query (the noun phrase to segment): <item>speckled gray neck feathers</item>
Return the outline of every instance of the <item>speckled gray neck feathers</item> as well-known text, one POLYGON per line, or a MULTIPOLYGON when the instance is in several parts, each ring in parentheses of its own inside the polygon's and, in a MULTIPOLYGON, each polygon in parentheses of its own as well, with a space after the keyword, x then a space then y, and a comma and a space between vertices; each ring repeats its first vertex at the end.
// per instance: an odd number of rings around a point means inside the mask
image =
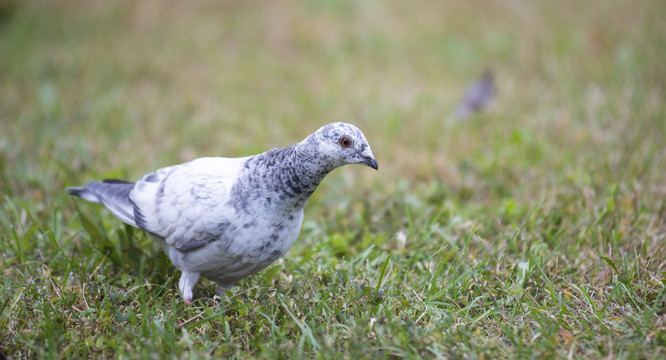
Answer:
POLYGON ((320 159, 314 150, 316 147, 309 146, 313 139, 309 138, 302 142, 288 147, 271 150, 251 157, 245 162, 243 169, 231 192, 231 200, 238 213, 250 213, 258 207, 273 209, 278 213, 287 213, 304 207, 306 202, 326 175, 337 166, 330 164, 324 159, 320 159))

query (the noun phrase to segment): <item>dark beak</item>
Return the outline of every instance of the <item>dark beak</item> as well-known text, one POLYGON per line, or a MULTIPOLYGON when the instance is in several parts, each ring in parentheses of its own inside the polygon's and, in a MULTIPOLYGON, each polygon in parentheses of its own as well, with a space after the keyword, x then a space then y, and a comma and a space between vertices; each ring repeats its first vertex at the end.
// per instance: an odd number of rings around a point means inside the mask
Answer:
POLYGON ((370 167, 376 170, 378 170, 378 163, 375 158, 371 157, 364 157, 362 162, 360 163, 366 166, 370 167))

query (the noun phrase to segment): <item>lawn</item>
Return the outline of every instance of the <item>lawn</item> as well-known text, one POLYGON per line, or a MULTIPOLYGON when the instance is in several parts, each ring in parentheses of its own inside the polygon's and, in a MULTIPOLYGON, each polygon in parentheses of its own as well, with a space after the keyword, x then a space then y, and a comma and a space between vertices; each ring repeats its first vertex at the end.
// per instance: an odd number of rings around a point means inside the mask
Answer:
POLYGON ((373 0, 197 1, 0 1, 0 358, 436 358, 511 359, 516 358, 663 359, 666 355, 666 1, 377 1, 373 0), (184 304, 177 291, 179 274, 149 236, 120 222, 101 206, 71 198, 63 189, 106 177, 134 180, 155 169, 204 156, 244 156, 296 143, 324 124, 336 121, 351 122, 363 130, 380 165, 378 173, 357 165, 332 171, 309 201, 300 237, 287 255, 262 272, 240 281, 225 297, 215 296, 215 284, 203 280, 195 289, 193 304, 184 304), (467 87, 485 69, 493 69, 498 94, 487 109, 467 119, 451 118, 467 87))

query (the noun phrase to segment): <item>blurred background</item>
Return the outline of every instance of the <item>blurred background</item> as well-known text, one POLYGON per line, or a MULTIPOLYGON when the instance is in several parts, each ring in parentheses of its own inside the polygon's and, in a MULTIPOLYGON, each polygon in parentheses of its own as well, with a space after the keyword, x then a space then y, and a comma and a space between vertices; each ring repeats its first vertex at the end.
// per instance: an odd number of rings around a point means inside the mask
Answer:
MULTIPOLYGON (((357 326, 327 315, 333 333, 326 343, 352 344, 362 355, 367 346, 417 348, 421 355, 445 333, 444 350, 471 342, 469 349, 497 341, 502 351, 513 346, 528 356, 571 355, 578 340, 586 349, 580 357, 637 356, 652 352, 644 345, 656 339, 666 345, 663 287, 666 239, 666 106, 666 0, 547 1, 291 0, 263 1, 78 1, 0 0, 0 264, 2 281, 0 323, 3 351, 57 351, 86 335, 92 344, 107 335, 130 355, 143 348, 137 325, 127 326, 125 315, 138 309, 149 325, 154 321, 136 302, 156 304, 156 313, 180 303, 171 266, 146 235, 123 226, 99 205, 73 201, 63 189, 106 177, 134 180, 155 169, 204 156, 244 156, 296 143, 326 123, 343 120, 362 128, 379 162, 379 172, 350 165, 329 175, 307 205, 303 233, 289 254, 266 271, 239 283, 240 296, 223 300, 223 307, 256 306, 244 291, 260 294, 262 306, 274 306, 274 294, 293 291, 301 309, 311 309, 306 296, 330 285, 347 296, 336 297, 341 309, 356 303, 357 326), (130 305, 106 305, 122 317, 105 328, 89 330, 69 318, 73 308, 88 308, 87 295, 105 303, 107 292, 121 295, 130 305), (355 295, 364 282, 379 287, 387 264, 384 307, 403 317, 391 325, 384 340, 372 329, 370 300, 355 295), (353 281, 335 285, 327 281, 344 268, 353 281), (428 335, 424 341, 400 332, 421 326, 428 335), (424 311, 417 309, 422 293, 430 294, 424 311), (144 290, 144 273, 153 285, 153 291, 144 290), (519 308, 533 295, 530 311, 519 308), (357 255, 366 260, 346 262, 357 255)), ((218 333, 252 334, 261 317, 235 323, 233 316, 211 321, 218 333)), ((299 348, 289 337, 268 339, 258 335, 254 340, 226 341, 241 348, 272 343, 299 348)), ((177 308, 163 324, 179 337, 181 313, 177 308)), ((195 297, 213 297, 215 287, 203 281, 195 297)), ((176 343, 155 337, 154 348, 176 343)), ((220 336, 211 336, 210 345, 216 348, 220 336)), ((308 323, 320 323, 318 313, 308 323)))
POLYGON ((364 169, 338 171, 324 186, 339 184, 352 193, 375 186, 391 190, 402 180, 424 182, 440 180, 483 201, 489 197, 521 196, 530 191, 539 193, 560 181, 563 174, 577 176, 590 171, 625 171, 646 161, 663 161, 664 152, 651 145, 663 143, 666 21, 664 1, 607 1, 595 3, 572 1, 488 1, 470 2, 312 0, 294 1, 116 1, 110 2, 1 0, 0 5, 0 149, 4 192, 35 196, 105 175, 134 179, 153 169, 203 156, 242 156, 292 144, 326 123, 340 120, 358 125, 366 134, 382 167, 377 175, 364 169), (496 94, 485 111, 464 119, 454 115, 469 86, 486 69, 494 74, 496 94), (492 189, 495 181, 504 184, 502 189, 492 189))
MULTIPOLYGON (((0 186, 7 197, 25 199, 43 210, 68 199, 62 188, 109 176, 134 180, 154 169, 204 156, 243 156, 295 143, 326 123, 340 121, 354 123, 364 131, 381 166, 378 173, 357 166, 333 172, 311 202, 341 212, 360 198, 368 200, 359 207, 373 208, 367 201, 393 201, 450 200, 450 211, 471 214, 481 207, 523 214, 538 203, 605 193, 615 188, 635 190, 650 199, 665 195, 664 100, 666 45, 666 2, 609 0, 596 3, 572 1, 458 1, 436 2, 302 0, 298 1, 116 1, 110 2, 1 0, 0 11, 0 186), (488 103, 477 112, 460 113, 469 93, 485 72, 489 78, 488 103)), ((387 221, 389 232, 401 228, 387 221)), ((376 227, 383 228, 382 219, 376 218, 376 227)))

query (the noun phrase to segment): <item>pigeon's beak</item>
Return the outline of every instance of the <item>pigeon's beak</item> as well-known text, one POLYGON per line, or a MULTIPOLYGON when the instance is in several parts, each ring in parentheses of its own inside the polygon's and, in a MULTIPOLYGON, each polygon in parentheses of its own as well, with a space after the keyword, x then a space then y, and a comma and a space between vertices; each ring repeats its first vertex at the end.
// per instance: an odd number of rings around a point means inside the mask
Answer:
POLYGON ((364 165, 372 168, 376 170, 378 170, 378 163, 374 157, 369 147, 368 149, 361 153, 362 159, 360 163, 364 165))

